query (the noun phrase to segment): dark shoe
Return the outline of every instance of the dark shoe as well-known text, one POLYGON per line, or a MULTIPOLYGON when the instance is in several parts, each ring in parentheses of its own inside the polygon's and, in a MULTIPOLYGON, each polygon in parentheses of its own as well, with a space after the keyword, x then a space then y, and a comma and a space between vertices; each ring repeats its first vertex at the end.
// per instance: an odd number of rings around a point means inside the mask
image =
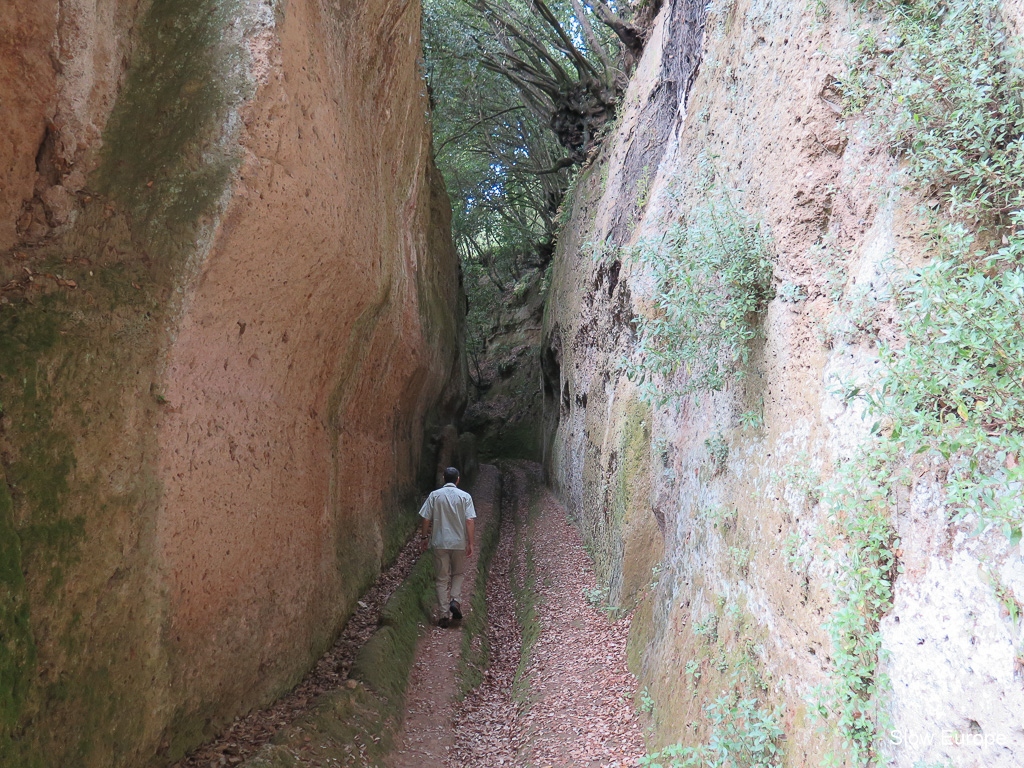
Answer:
POLYGON ((452 617, 457 621, 462 619, 463 615, 461 611, 461 606, 459 602, 453 599, 450 603, 450 609, 452 617))
POLYGON ((446 612, 439 618, 437 623, 439 627, 446 628, 450 625, 450 615, 446 612))

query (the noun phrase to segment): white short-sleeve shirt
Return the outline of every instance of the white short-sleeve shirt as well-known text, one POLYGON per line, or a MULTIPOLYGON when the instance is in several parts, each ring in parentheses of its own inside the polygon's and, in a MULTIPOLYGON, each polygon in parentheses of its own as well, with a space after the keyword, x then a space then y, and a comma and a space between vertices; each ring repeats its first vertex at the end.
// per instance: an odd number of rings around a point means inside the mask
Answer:
POLYGON ((467 492, 460 490, 454 483, 447 483, 443 487, 432 492, 427 498, 419 512, 420 517, 433 521, 430 546, 435 549, 444 549, 465 550, 467 541, 466 532, 466 520, 475 518, 476 514, 472 498, 467 492))

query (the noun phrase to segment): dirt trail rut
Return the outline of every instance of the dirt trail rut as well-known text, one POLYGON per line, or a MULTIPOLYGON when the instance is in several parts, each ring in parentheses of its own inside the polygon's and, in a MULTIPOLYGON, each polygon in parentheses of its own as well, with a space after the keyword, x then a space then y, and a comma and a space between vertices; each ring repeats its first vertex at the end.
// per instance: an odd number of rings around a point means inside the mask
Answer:
POLYGON ((637 683, 626 667, 627 619, 612 623, 606 613, 586 599, 597 585, 578 531, 568 523, 564 509, 543 485, 539 466, 531 463, 506 464, 503 483, 503 519, 501 537, 488 584, 489 639, 492 659, 483 684, 469 694, 456 712, 455 745, 444 764, 452 768, 494 768, 499 765, 526 768, 617 768, 636 765, 645 750, 642 729, 633 704, 637 683))
MULTIPOLYGON (((433 765, 442 765, 454 745, 455 735, 452 728, 456 696, 459 686, 456 674, 462 643, 461 623, 448 627, 430 626, 420 640, 406 693, 404 723, 395 741, 395 748, 387 762, 387 768, 420 768, 433 765)), ((493 465, 484 465, 471 489, 478 517, 473 553, 467 560, 462 605, 468 619, 476 578, 481 535, 492 516, 498 514, 495 504, 500 480, 498 471, 493 465)))
MULTIPOLYGON (((615 622, 587 597, 597 594, 595 578, 578 531, 567 521, 565 510, 545 487, 538 464, 510 461, 500 469, 485 465, 471 488, 478 511, 477 544, 469 563, 463 597, 464 625, 469 623, 481 538, 501 509, 500 534, 487 581, 485 634, 466 638, 472 649, 489 648, 489 663, 481 672, 482 681, 460 701, 459 665, 464 643, 464 626, 427 627, 418 643, 406 691, 403 718, 389 754, 381 761, 363 747, 382 738, 368 732, 329 741, 330 719, 314 723, 300 718, 322 705, 348 686, 354 696, 366 689, 345 679, 358 645, 372 632, 382 604, 419 555, 415 542, 404 549, 395 566, 367 596, 339 643, 302 685, 269 709, 239 720, 218 740, 196 751, 181 767, 234 765, 249 757, 272 739, 286 746, 284 759, 265 749, 245 766, 268 768, 304 766, 408 768, 625 768, 637 765, 644 752, 643 730, 635 709, 636 681, 626 668, 627 618, 615 622)), ((352 710, 340 707, 335 716, 340 725, 352 710)))

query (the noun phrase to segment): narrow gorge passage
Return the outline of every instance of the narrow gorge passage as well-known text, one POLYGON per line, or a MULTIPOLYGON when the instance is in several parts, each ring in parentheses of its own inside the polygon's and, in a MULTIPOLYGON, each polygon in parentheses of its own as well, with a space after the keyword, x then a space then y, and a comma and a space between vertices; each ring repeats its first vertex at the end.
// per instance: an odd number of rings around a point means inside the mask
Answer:
MULTIPOLYGON (((501 487, 501 531, 487 583, 486 598, 488 617, 486 636, 490 659, 481 683, 457 703, 458 640, 451 631, 432 626, 420 643, 407 697, 403 732, 388 768, 444 765, 453 768, 493 768, 497 766, 557 766, 587 768, 633 766, 644 753, 642 729, 633 703, 637 683, 626 667, 626 618, 615 622, 591 598, 598 593, 592 566, 577 529, 568 522, 565 509, 544 485, 540 466, 526 461, 503 464, 501 487)), ((483 467, 476 491, 486 514, 490 512, 494 467, 483 467)), ((470 635, 466 643, 476 648, 484 639, 470 635)), ((470 593, 463 602, 470 606, 470 593)))
MULTIPOLYGON (((417 558, 431 562, 414 539, 362 600, 335 647, 324 656, 304 682, 272 706, 239 719, 216 740, 195 751, 179 768, 243 764, 245 768, 353 766, 479 768, 513 767, 622 768, 635 765, 644 752, 642 727, 635 706, 636 680, 626 667, 627 617, 614 621, 596 596, 601 594, 579 533, 543 481, 540 466, 523 460, 483 466, 470 486, 478 512, 477 541, 466 574, 463 623, 447 628, 422 624, 401 710, 374 724, 344 721, 352 711, 337 705, 339 698, 356 700, 373 686, 359 679, 357 657, 377 626, 387 624, 388 600, 406 578, 406 589, 416 581, 417 558), (490 566, 487 579, 477 577, 481 558, 490 566), (485 610, 473 590, 486 587, 485 610), (488 661, 472 670, 484 647, 488 661)), ((421 605, 433 598, 433 582, 420 579, 421 605)))

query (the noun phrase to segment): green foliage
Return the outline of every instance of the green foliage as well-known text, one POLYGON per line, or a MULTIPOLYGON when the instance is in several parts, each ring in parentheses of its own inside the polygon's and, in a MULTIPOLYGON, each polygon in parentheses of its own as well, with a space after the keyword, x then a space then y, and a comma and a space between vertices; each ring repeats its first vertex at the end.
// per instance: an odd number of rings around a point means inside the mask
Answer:
MULTIPOLYGON (((562 201, 576 173, 569 167, 541 176, 531 171, 553 167, 562 152, 546 123, 523 105, 519 93, 506 78, 482 65, 479 49, 487 24, 466 0, 426 0, 423 10, 424 67, 431 94, 435 160, 444 177, 451 202, 453 239, 461 259, 469 305, 467 317, 467 350, 473 360, 483 356, 496 319, 507 305, 505 294, 530 271, 544 268, 550 259, 562 201)), ((571 209, 571 202, 561 208, 565 216, 571 209)))
POLYGON ((715 613, 710 613, 701 621, 694 625, 694 631, 695 635, 704 639, 709 643, 715 643, 718 639, 718 632, 719 616, 715 613))
POLYGON ((605 606, 607 602, 609 594, 609 588, 605 585, 594 585, 596 586, 584 588, 583 595, 589 604, 597 608, 601 608, 605 606))
POLYGON ((708 462, 714 476, 724 471, 729 453, 729 444, 722 433, 717 432, 710 437, 704 440, 704 445, 708 452, 708 462))
MULTIPOLYGON (((947 503, 959 518, 972 514, 980 528, 997 523, 1010 538, 1019 539, 1024 508, 1021 490, 1024 474, 1019 462, 1024 456, 1024 334, 1020 333, 1024 301, 1024 230, 1008 233, 1005 245, 989 256, 972 250, 973 239, 961 225, 945 227, 941 256, 908 276, 899 297, 903 343, 883 346, 882 358, 886 372, 877 389, 865 395, 871 410, 880 420, 877 426, 901 457, 923 453, 940 458, 949 467, 945 485, 947 503)), ((1015 214, 1016 227, 1024 227, 1024 213, 1015 214)))
POLYGON ((740 576, 746 577, 749 571, 749 567, 752 554, 749 548, 736 546, 730 546, 728 552, 730 561, 740 576))
MULTIPOLYGON (((870 440, 838 468, 824 495, 838 567, 835 584, 837 610, 829 624, 835 666, 831 688, 818 692, 813 710, 836 732, 846 754, 832 759, 856 766, 871 766, 884 722, 887 682, 881 670, 878 622, 892 606, 894 580, 899 572, 892 515, 900 494, 910 493, 915 470, 938 471, 952 518, 973 521, 978 531, 997 526, 1016 544, 1021 539, 1024 433, 1024 339, 1020 332, 1024 287, 1024 216, 1021 212, 1024 171, 1024 103, 1021 98, 1024 74, 1009 47, 996 0, 873 0, 865 5, 885 14, 884 32, 869 25, 862 34, 857 60, 843 82, 848 108, 870 114, 893 152, 906 156, 911 184, 932 197, 926 217, 931 223, 931 260, 895 279, 896 340, 881 344, 881 373, 870 383, 847 387, 846 398, 861 398, 873 423, 870 440), (972 228, 984 233, 987 244, 980 243, 972 228)), ((872 321, 859 329, 872 333, 872 321)))
POLYGON ((760 429, 764 426, 763 399, 759 408, 746 411, 740 414, 738 418, 740 423, 743 428, 755 429, 760 429))
POLYGON ((804 502, 812 506, 818 503, 821 499, 822 481, 820 473, 812 467, 809 453, 802 451, 787 460, 782 470, 771 475, 771 481, 784 484, 786 490, 796 491, 802 497, 804 502))
POLYGON ((729 508, 724 506, 718 505, 705 510, 704 515, 708 522, 717 528, 723 531, 729 530, 735 526, 738 514, 736 507, 729 508))
POLYGON ((639 704, 638 711, 644 714, 653 714, 655 707, 655 701, 646 687, 644 687, 639 694, 639 704))
POLYGON ((893 152, 905 152, 915 181, 947 199, 952 215, 984 220, 993 212, 1006 214, 1023 204, 1021 180, 1024 164, 1024 71, 1010 47, 997 0, 870 0, 864 5, 884 12, 887 23, 885 35, 869 28, 862 32, 858 57, 842 84, 850 108, 866 107, 882 130, 893 152))
POLYGON ((784 733, 779 724, 782 714, 781 708, 770 710, 762 708, 756 699, 742 697, 733 692, 723 694, 704 709, 711 726, 711 735, 707 742, 697 747, 692 747, 676 744, 641 759, 640 765, 649 768, 778 768, 782 763, 782 754, 779 742, 784 733))
POLYGON ((787 281, 782 284, 778 294, 778 298, 783 301, 791 303, 797 303, 808 299, 808 293, 805 286, 795 283, 787 281))
MULTIPOLYGON (((692 659, 687 662, 685 669, 686 676, 690 678, 692 686, 696 689, 696 686, 702 676, 699 661, 692 659)), ((694 695, 696 695, 696 690, 694 690, 694 695)))
POLYGON ((872 450, 861 450, 855 458, 841 465, 827 489, 824 500, 835 536, 830 538, 840 565, 836 572, 834 587, 837 608, 827 625, 832 644, 833 678, 830 688, 818 690, 812 698, 812 710, 836 733, 844 751, 855 766, 868 766, 874 760, 877 739, 885 725, 883 715, 888 682, 880 667, 881 638, 878 632, 879 621, 892 606, 894 580, 899 570, 895 553, 898 543, 892 524, 890 510, 898 484, 892 458, 876 448, 872 450))
POLYGON ((827 0, 808 0, 808 8, 813 14, 816 21, 820 23, 826 23, 831 17, 832 13, 827 0))
POLYGON ((637 181, 636 191, 637 197, 636 202, 636 206, 639 210, 643 210, 649 201, 651 181, 652 183, 650 168, 645 166, 640 177, 637 181))
POLYGON ((730 376, 742 374, 741 366, 747 361, 751 340, 756 336, 758 317, 771 298, 772 265, 769 242, 759 225, 738 212, 725 193, 712 187, 701 204, 688 211, 659 240, 644 239, 633 249, 633 257, 652 272, 657 286, 652 313, 638 321, 638 353, 626 365, 627 376, 639 385, 646 400, 662 405, 672 399, 695 392, 721 389, 730 376))
POLYGON ((587 242, 582 245, 581 250, 582 254, 587 257, 596 265, 607 265, 617 260, 621 257, 622 250, 620 247, 606 239, 601 239, 587 242))
POLYGON ((991 569, 984 569, 981 573, 982 579, 991 586, 994 596, 1014 627, 1018 626, 1022 617, 1022 606, 1012 589, 1001 580, 997 572, 991 569))

